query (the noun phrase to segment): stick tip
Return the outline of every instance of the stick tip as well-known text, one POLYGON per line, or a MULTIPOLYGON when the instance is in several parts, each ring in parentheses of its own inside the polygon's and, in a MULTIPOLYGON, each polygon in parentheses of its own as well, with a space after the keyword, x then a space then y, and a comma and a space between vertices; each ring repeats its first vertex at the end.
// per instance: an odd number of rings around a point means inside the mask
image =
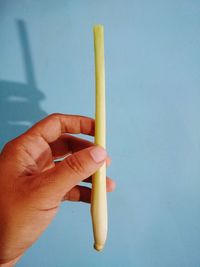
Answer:
POLYGON ((98 251, 99 252, 103 250, 104 246, 102 245, 101 245, 95 243, 94 245, 94 249, 98 251))
POLYGON ((102 28, 105 27, 101 24, 96 24, 95 23, 94 28, 102 28))
POLYGON ((93 30, 96 31, 103 31, 104 30, 104 26, 100 24, 96 24, 95 26, 94 24, 93 30))

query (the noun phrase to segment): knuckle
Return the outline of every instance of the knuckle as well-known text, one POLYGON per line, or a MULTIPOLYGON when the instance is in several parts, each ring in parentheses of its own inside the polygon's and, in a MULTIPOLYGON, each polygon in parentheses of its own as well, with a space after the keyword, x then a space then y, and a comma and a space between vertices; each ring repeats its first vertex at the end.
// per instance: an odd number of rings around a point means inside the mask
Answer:
POLYGON ((85 171, 84 169, 85 169, 83 164, 76 154, 72 154, 74 155, 67 157, 67 160, 66 158, 65 162, 67 165, 71 170, 73 172, 77 175, 83 175, 85 171))
POLYGON ((67 200, 72 201, 79 201, 80 199, 80 194, 79 190, 72 190, 68 192, 67 200))
POLYGON ((61 113, 53 113, 51 114, 47 117, 54 119, 56 119, 62 115, 61 113))
POLYGON ((4 145, 3 149, 4 153, 6 151, 11 152, 9 151, 13 151, 13 149, 17 149, 19 145, 19 144, 18 140, 12 139, 14 140, 12 140, 8 142, 4 145))
POLYGON ((10 141, 6 143, 3 148, 3 152, 4 151, 11 149, 9 148, 12 147, 12 141, 10 141))

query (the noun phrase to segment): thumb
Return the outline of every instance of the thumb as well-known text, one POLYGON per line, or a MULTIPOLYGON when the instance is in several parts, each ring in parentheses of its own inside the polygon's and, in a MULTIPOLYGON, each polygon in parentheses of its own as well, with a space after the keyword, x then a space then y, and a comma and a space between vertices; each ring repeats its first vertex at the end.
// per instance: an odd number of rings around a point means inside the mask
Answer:
POLYGON ((47 192, 49 195, 53 195, 59 197, 57 198, 62 198, 68 191, 78 184, 83 180, 90 176, 94 173, 102 166, 106 159, 107 154, 105 150, 99 146, 94 146, 87 148, 77 152, 69 156, 64 160, 53 168, 46 171, 39 176, 40 182, 39 191, 41 188, 43 193, 47 192))

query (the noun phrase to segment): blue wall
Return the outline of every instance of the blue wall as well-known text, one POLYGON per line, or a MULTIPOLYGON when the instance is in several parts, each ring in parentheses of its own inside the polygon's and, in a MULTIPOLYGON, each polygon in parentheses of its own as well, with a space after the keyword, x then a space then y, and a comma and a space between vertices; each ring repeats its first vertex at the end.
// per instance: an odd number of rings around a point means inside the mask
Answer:
POLYGON ((89 206, 79 203, 64 203, 58 215, 39 241, 31 248, 17 265, 19 267, 34 267, 38 266, 53 267, 77 266, 98 267, 169 267, 200 267, 200 97, 200 0, 173 0, 163 1, 155 0, 97 1, 87 0, 83 1, 51 0, 36 1, 26 0, 15 1, 9 0, 0 0, 0 81, 1 147, 8 140, 21 133, 36 121, 53 112, 80 114, 90 116, 94 116, 94 85, 93 42, 92 28, 94 24, 101 23, 105 25, 106 55, 107 114, 108 119, 107 124, 108 150, 114 161, 108 171, 110 176, 116 179, 118 185, 115 193, 109 195, 109 235, 105 250, 101 253, 95 252, 92 247, 93 241, 89 206))

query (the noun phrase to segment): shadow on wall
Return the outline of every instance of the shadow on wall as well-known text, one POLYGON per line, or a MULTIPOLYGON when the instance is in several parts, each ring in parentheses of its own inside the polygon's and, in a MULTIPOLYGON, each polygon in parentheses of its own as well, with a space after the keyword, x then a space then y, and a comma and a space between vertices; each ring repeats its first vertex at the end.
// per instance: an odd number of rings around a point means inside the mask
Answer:
POLYGON ((0 112, 1 116, 0 137, 0 151, 5 143, 11 139, 12 139, 25 131, 32 125, 37 121, 47 115, 45 111, 40 108, 40 101, 45 99, 45 95, 38 89, 34 73, 34 69, 30 51, 29 41, 25 23, 21 20, 17 20, 17 27, 21 46, 22 50, 22 54, 26 79, 26 83, 21 83, 12 81, 0 80, 0 112))

